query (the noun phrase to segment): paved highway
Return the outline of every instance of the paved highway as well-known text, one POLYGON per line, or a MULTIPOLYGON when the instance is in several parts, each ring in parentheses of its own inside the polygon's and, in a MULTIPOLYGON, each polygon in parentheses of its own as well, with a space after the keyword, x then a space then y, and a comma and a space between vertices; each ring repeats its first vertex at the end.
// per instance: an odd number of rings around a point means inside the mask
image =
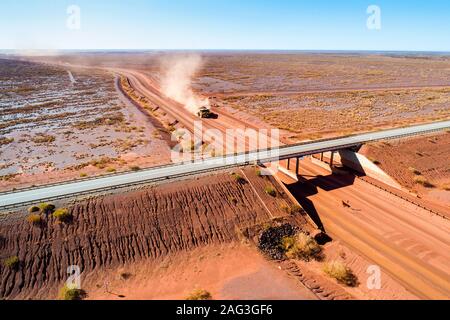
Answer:
POLYGON ((311 142, 281 147, 277 149, 256 151, 242 154, 185 163, 147 169, 141 171, 107 176, 97 178, 52 185, 6 193, 0 193, 0 209, 7 209, 38 202, 66 198, 77 195, 89 194, 95 192, 111 190, 122 187, 165 180, 244 165, 256 162, 266 163, 295 157, 299 157, 327 151, 335 151, 340 149, 353 147, 366 143, 380 140, 391 139, 423 134, 450 129, 450 121, 445 121, 409 127, 387 130, 334 139, 311 142))

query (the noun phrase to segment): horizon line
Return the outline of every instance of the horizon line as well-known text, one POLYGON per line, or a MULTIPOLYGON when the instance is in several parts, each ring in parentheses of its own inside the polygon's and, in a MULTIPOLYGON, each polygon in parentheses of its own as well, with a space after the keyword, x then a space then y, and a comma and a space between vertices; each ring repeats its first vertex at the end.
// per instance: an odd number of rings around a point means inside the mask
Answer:
POLYGON ((0 52, 5 52, 9 51, 14 52, 83 52, 105 52, 109 51, 122 52, 134 52, 157 51, 194 51, 198 52, 205 51, 214 51, 245 52, 367 52, 378 53, 382 52, 391 53, 441 53, 450 54, 450 50, 414 50, 382 49, 266 49, 251 49, 247 48, 231 49, 210 49, 206 48, 198 49, 190 49, 186 48, 182 49, 158 48, 94 48, 86 48, 70 49, 66 48, 60 49, 22 49, 0 48, 0 52))

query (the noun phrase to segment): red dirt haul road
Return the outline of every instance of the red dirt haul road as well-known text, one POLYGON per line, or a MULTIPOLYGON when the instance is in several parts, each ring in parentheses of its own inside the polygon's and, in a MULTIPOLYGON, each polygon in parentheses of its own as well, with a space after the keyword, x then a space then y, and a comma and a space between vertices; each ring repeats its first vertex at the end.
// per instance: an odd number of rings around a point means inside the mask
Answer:
MULTIPOLYGON (((258 130, 259 128, 253 124, 237 118, 223 110, 219 110, 219 108, 212 108, 212 111, 219 115, 218 119, 201 119, 188 110, 181 104, 165 96, 160 90, 159 86, 155 80, 139 71, 122 69, 115 69, 114 71, 128 78, 130 84, 137 92, 146 97, 172 118, 177 120, 182 126, 191 132, 194 132, 194 123, 201 121, 203 134, 207 131, 216 131, 225 137, 227 130, 233 130, 237 141, 244 141, 244 144, 238 144, 239 148, 245 146, 245 149, 250 150, 249 141, 241 131, 235 131, 239 129, 243 130, 248 129, 258 130)), ((216 141, 217 148, 224 148, 220 142, 216 141)), ((239 149, 235 151, 247 151, 239 149)))
POLYGON ((328 171, 312 163, 308 160, 303 160, 299 172, 302 177, 298 184, 286 177, 282 177, 289 189, 311 216, 315 217, 318 224, 322 224, 326 232, 342 241, 367 257, 383 270, 401 282, 409 290, 423 299, 447 299, 450 295, 450 276, 448 267, 450 263, 450 249, 448 238, 450 231, 450 220, 433 214, 351 175, 333 175, 328 171))

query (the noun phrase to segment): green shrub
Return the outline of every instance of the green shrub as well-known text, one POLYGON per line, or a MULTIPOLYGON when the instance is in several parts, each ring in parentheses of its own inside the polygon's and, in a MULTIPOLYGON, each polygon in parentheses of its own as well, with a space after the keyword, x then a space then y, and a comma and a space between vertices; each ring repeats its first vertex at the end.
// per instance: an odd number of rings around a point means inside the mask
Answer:
POLYGON ((296 205, 289 206, 288 204, 281 204, 280 207, 281 210, 286 213, 291 215, 295 214, 300 213, 302 209, 301 208, 300 206, 296 205))
POLYGON ((108 166, 107 165, 114 161, 114 159, 107 157, 102 157, 102 158, 90 161, 90 165, 91 165, 97 168, 98 169, 104 169, 108 166))
POLYGON ((291 211, 290 207, 286 204, 285 205, 284 203, 280 205, 280 210, 288 214, 292 213, 291 212, 291 211))
POLYGON ((291 206, 291 214, 296 214, 302 212, 302 210, 301 206, 295 204, 291 206))
POLYGON ((228 201, 232 203, 234 204, 232 205, 237 205, 238 201, 235 197, 230 196, 229 198, 228 196, 228 201))
POLYGON ((40 211, 41 209, 37 206, 33 206, 29 208, 28 211, 30 213, 35 213, 40 211))
POLYGON ((12 256, 8 258, 4 261, 4 266, 11 269, 17 269, 19 267, 20 261, 18 257, 16 256, 12 256))
POLYGON ((119 275, 121 280, 129 280, 132 276, 132 274, 128 272, 121 272, 119 275))
POLYGON ((305 261, 310 261, 311 259, 322 260, 322 249, 318 243, 311 237, 301 232, 294 236, 290 237, 286 237, 282 239, 281 245, 286 255, 290 259, 301 259, 305 261))
POLYGON ((382 163, 380 161, 374 158, 370 157, 368 157, 369 160, 376 165, 380 165, 382 163))
POLYGON ((238 174, 233 174, 233 176, 232 174, 233 178, 237 183, 242 184, 246 183, 246 181, 243 177, 238 174))
POLYGON ((40 134, 36 134, 36 136, 31 139, 34 143, 38 144, 51 143, 55 141, 55 136, 50 135, 42 133, 38 133, 40 134))
POLYGON ((135 172, 140 170, 142 169, 138 166, 131 166, 130 169, 131 171, 135 171, 135 172))
POLYGON ((62 300, 82 300, 86 295, 85 291, 81 289, 69 288, 66 283, 60 290, 59 293, 59 299, 62 300))
POLYGON ((59 221, 66 222, 71 220, 72 219, 72 215, 73 214, 69 213, 68 209, 64 208, 58 208, 53 214, 53 216, 59 220, 59 221))
POLYGON ((42 217, 38 214, 32 214, 28 216, 27 219, 28 222, 34 225, 38 225, 41 224, 42 221, 42 217))
POLYGON ((323 267, 324 272, 331 277, 336 279, 340 283, 344 284, 350 287, 354 287, 358 285, 358 281, 357 277, 353 274, 352 270, 343 263, 339 261, 335 260, 336 261, 327 262, 323 267))
POLYGON ((0 146, 5 145, 7 145, 13 142, 14 142, 14 138, 12 138, 0 137, 0 146))
POLYGON ((421 172, 418 170, 412 167, 408 168, 408 170, 414 174, 419 176, 420 174, 421 176, 421 172))
POLYGON ((116 169, 112 167, 110 167, 105 170, 109 173, 113 173, 116 172, 116 169))
POLYGON ((277 193, 275 189, 273 188, 275 187, 270 186, 266 186, 264 190, 266 194, 271 195, 269 196, 276 197, 277 195, 277 193))
POLYGON ((40 203, 38 207, 40 208, 41 212, 47 215, 48 214, 52 214, 55 210, 56 206, 50 203, 40 203))
POLYGON ((423 186, 427 188, 432 188, 435 186, 429 182, 424 176, 420 175, 414 178, 414 182, 423 186))
POLYGON ((188 300, 210 300, 212 299, 212 295, 207 291, 202 289, 196 289, 185 299, 188 300))
POLYGON ((87 177, 87 174, 85 173, 80 173, 80 177, 82 178, 87 177))

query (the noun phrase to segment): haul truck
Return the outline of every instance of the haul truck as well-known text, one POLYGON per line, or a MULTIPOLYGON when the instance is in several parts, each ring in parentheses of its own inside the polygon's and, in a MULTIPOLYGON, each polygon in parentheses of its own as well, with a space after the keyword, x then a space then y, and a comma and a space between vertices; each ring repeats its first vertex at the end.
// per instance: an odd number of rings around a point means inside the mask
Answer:
POLYGON ((212 112, 211 111, 209 108, 205 107, 201 107, 197 113, 197 116, 201 118, 210 119, 217 119, 218 117, 218 115, 212 112))

